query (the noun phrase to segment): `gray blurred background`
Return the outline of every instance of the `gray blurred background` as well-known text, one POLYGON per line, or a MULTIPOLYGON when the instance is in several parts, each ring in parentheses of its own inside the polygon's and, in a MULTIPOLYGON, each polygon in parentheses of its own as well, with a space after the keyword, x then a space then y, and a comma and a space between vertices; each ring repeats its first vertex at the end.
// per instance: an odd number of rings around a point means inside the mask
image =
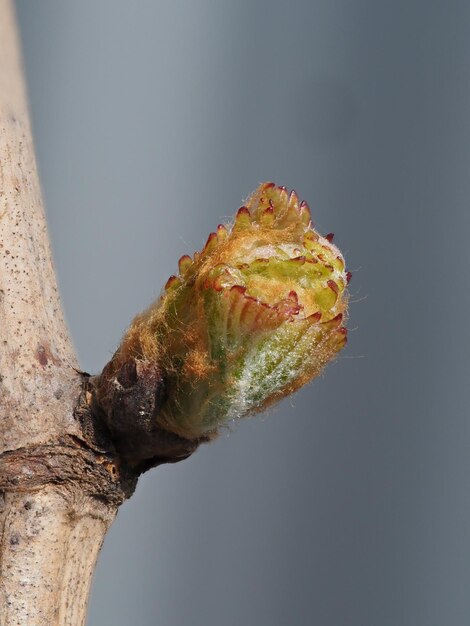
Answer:
POLYGON ((468 245, 470 182, 470 3, 452 1, 302 0, 298 1, 120 0, 18 1, 37 151, 65 310, 84 370, 97 372, 110 356, 132 316, 155 298, 181 255, 201 248, 209 231, 233 212, 260 181, 269 179, 293 188, 310 203, 316 225, 324 233, 333 231, 353 273, 349 346, 325 375, 265 417, 250 419, 179 465, 161 467, 142 478, 134 497, 123 506, 101 552, 90 605, 88 626, 462 626, 470 624, 470 541, 469 296, 468 245))

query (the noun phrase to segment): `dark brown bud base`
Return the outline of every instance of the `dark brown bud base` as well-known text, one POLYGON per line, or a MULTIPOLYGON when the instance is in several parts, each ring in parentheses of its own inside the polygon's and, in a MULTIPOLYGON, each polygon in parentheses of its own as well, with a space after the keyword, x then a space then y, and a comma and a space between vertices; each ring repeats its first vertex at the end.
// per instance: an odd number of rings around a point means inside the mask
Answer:
POLYGON ((189 441, 158 426, 158 415, 167 398, 167 391, 165 377, 154 362, 133 359, 123 362, 113 358, 106 366, 100 376, 91 377, 84 375, 81 409, 75 413, 81 423, 84 435, 90 445, 100 450, 105 449, 117 456, 122 464, 137 475, 161 464, 178 462, 190 456, 203 441, 208 441, 208 437, 189 441))

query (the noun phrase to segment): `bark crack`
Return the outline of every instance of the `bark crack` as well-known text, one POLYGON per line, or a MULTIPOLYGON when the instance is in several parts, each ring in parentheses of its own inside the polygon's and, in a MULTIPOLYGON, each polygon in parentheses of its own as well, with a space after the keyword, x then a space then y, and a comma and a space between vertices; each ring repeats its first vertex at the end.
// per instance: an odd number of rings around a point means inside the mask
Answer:
POLYGON ((64 487, 64 492, 77 485, 87 495, 117 505, 133 494, 137 480, 137 476, 119 463, 116 458, 108 454, 100 454, 89 448, 76 437, 66 437, 54 443, 26 446, 13 450, 7 451, 0 455, 0 492, 33 492, 51 484, 64 487))

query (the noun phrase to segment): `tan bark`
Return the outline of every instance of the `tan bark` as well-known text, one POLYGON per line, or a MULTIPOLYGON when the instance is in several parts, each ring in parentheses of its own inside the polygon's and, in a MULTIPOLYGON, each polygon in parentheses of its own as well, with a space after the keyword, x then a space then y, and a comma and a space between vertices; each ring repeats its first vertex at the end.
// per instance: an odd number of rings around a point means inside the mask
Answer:
POLYGON ((88 591, 97 555, 106 531, 113 519, 121 496, 109 493, 116 471, 105 456, 97 454, 85 444, 79 422, 72 413, 81 389, 81 378, 77 371, 77 360, 63 319, 51 257, 32 142, 12 0, 0 0, 0 626, 80 626, 85 620, 88 591))
POLYGON ((49 441, 52 436, 67 432, 79 434, 69 414, 67 421, 63 413, 64 398, 79 380, 74 369, 77 363, 63 318, 50 253, 32 142, 15 26, 10 0, 0 0, 0 316, 0 363, 2 402, 0 451, 22 446, 26 439, 28 443, 49 441))
POLYGON ((114 516, 115 508, 85 496, 80 498, 76 490, 71 490, 69 494, 53 486, 47 486, 37 492, 27 493, 16 492, 4 494, 0 516, 2 527, 1 541, 2 555, 1 569, 0 626, 77 626, 85 623, 88 594, 97 556, 104 536, 114 516))

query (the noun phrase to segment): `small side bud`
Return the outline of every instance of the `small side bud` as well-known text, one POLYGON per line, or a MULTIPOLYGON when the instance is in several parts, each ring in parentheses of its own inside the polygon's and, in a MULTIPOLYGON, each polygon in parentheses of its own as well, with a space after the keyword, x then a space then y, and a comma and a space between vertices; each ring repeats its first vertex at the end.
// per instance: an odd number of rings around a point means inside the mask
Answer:
MULTIPOLYGON (((209 237, 203 249, 192 258, 186 255, 179 260, 179 274, 170 278, 159 300, 135 318, 100 382, 98 398, 110 430, 119 431, 120 443, 125 446, 127 423, 130 428, 133 420, 151 434, 164 432, 192 445, 215 436, 221 426, 235 419, 261 411, 313 379, 346 343, 347 332, 344 326, 347 306, 347 284, 350 278, 340 251, 332 242, 333 234, 323 237, 312 228, 308 205, 283 187, 266 182, 260 186, 238 212, 231 227, 220 225, 209 237), (130 389, 140 389, 139 400, 130 400, 130 389), (145 385, 151 386, 151 400, 146 396, 145 385), (116 401, 122 407, 116 411, 116 401)), ((137 454, 138 442, 134 442, 132 455, 137 454)), ((152 454, 147 445, 146 459, 152 454)))

